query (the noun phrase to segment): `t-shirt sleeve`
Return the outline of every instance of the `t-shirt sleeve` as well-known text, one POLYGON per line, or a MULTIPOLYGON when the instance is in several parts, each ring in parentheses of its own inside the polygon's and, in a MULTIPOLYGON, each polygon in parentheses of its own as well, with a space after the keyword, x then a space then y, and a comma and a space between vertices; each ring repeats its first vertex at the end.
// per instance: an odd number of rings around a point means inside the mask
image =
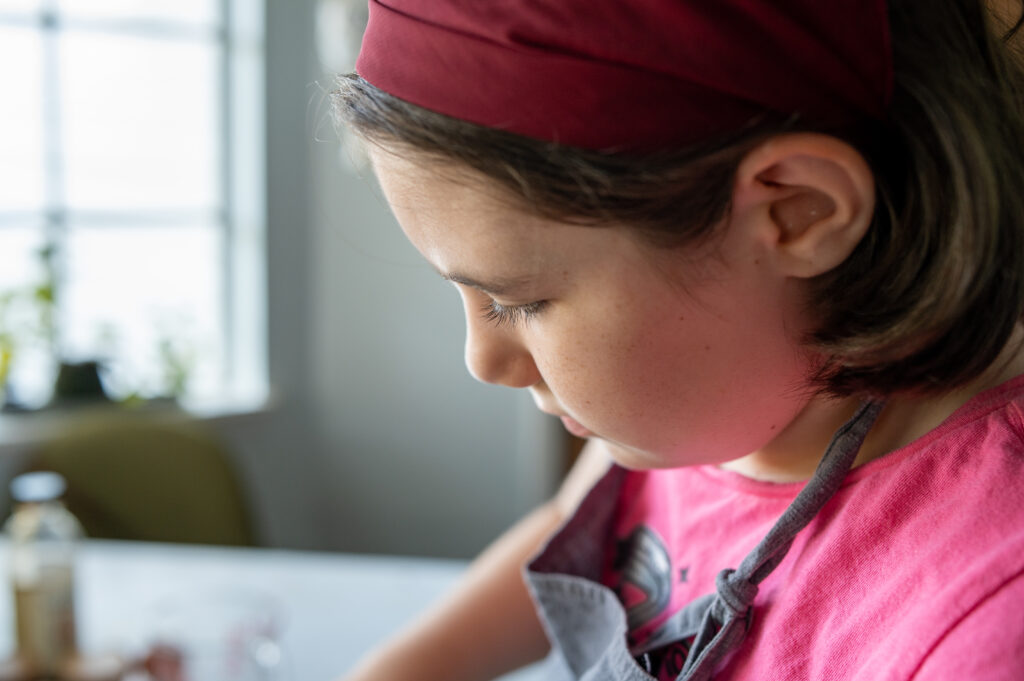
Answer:
POLYGON ((912 681, 961 681, 965 679, 984 679, 988 681, 1020 681, 1024 672, 1024 574, 1019 574, 980 604, 944 637, 915 674, 912 681))

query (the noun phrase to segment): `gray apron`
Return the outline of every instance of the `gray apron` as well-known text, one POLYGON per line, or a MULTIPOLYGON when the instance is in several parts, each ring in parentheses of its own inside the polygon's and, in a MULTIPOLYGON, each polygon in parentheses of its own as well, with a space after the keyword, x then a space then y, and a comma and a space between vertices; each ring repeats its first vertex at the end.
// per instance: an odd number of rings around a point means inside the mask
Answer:
POLYGON ((715 591, 693 601, 671 617, 641 649, 629 650, 627 613, 613 590, 599 582, 619 493, 627 471, 613 466, 584 499, 572 518, 527 567, 524 576, 553 648, 545 664, 549 681, 651 681, 650 653, 674 645, 680 656, 677 681, 702 681, 712 678, 713 673, 742 642, 754 617, 752 605, 760 584, 783 559, 797 533, 808 524, 839 487, 883 405, 869 402, 863 405, 849 422, 836 432, 813 476, 763 539, 736 569, 726 569, 717 575, 715 591))

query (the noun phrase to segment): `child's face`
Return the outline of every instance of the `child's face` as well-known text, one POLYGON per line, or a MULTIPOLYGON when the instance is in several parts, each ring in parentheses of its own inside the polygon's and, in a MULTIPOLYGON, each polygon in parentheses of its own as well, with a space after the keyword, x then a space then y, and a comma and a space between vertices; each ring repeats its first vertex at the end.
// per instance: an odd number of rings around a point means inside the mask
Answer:
POLYGON ((566 418, 569 429, 605 439, 618 463, 632 468, 649 468, 721 462, 754 452, 775 438, 809 400, 804 387, 811 363, 797 342, 806 327, 798 285, 760 265, 756 246, 731 237, 731 228, 702 257, 690 250, 654 250, 626 229, 567 225, 532 216, 481 189, 481 180, 454 182, 451 175, 379 150, 372 154, 381 185, 406 235, 431 265, 455 283, 463 301, 467 321, 466 364, 480 381, 528 389, 541 410, 566 418))

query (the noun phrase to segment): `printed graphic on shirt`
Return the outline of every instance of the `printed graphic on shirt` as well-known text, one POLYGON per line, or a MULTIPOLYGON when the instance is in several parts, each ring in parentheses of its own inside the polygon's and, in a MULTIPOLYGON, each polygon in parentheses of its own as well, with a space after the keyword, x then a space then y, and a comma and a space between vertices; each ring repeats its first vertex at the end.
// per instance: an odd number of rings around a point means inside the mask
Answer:
POLYGON ((618 543, 613 569, 620 574, 617 589, 619 597, 627 612, 628 630, 633 632, 645 625, 663 612, 670 602, 673 572, 670 558, 663 540, 647 525, 639 525, 623 540, 618 543))
POLYGON ((649 626, 660 616, 664 615, 671 601, 673 582, 686 583, 689 577, 689 566, 674 568, 665 543, 657 533, 647 525, 641 524, 634 528, 628 536, 617 542, 612 568, 614 573, 612 586, 626 610, 630 645, 634 650, 648 648, 652 643, 654 647, 636 657, 637 663, 659 681, 673 681, 682 669, 692 643, 692 633, 673 616, 652 631, 649 626))
POLYGON ((637 663, 649 674, 660 681, 674 681, 682 671, 692 643, 692 639, 685 641, 680 641, 641 655, 637 657, 637 663))

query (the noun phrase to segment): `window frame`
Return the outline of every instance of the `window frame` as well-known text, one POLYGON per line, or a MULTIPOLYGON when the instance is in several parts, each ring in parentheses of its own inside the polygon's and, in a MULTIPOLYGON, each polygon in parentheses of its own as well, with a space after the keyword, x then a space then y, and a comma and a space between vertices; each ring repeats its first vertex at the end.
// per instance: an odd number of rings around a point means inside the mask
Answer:
MULTIPOLYGON (((266 210, 266 142, 264 65, 265 53, 264 8, 262 0, 215 0, 217 15, 212 26, 148 19, 71 19, 61 14, 58 0, 41 0, 38 11, 0 12, 0 26, 16 26, 38 30, 43 44, 41 89, 44 130, 42 142, 44 185, 42 212, 6 211, 0 205, 0 228, 40 223, 43 243, 67 244, 72 216, 63 188, 62 116, 60 98, 59 40, 64 30, 83 30, 161 40, 202 40, 217 49, 219 86, 217 90, 219 155, 217 204, 211 214, 203 211, 202 221, 215 225, 223 238, 221 308, 224 312, 219 322, 223 341, 222 393, 185 401, 186 408, 205 415, 263 410, 269 394, 267 345, 266 210)), ((130 221, 142 230, 168 223, 167 211, 134 210, 106 212, 77 211, 73 214, 76 227, 130 221)), ((57 282, 67 279, 66 267, 59 259, 55 262, 57 282)))

